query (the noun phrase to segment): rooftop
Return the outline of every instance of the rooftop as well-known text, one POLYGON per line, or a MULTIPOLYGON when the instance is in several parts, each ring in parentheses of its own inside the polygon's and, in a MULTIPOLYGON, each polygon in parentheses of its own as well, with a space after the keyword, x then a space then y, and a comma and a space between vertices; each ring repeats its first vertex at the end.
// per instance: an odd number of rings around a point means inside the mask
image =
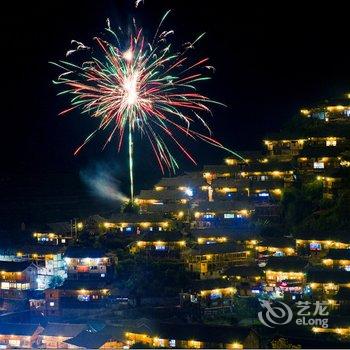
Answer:
POLYGON ((76 336, 65 341, 65 343, 81 348, 94 349, 98 349, 102 347, 106 342, 113 341, 120 341, 124 340, 124 328, 115 326, 107 326, 99 331, 95 332, 84 330, 78 334, 76 336))
POLYGON ((109 289, 110 285, 105 281, 98 279, 94 280, 94 279, 81 280, 83 279, 74 280, 66 279, 63 284, 57 289, 66 290, 79 290, 83 289, 88 290, 92 290, 109 289))
POLYGON ((111 216, 110 220, 111 222, 122 223, 130 223, 151 222, 161 222, 165 220, 163 216, 159 214, 150 214, 144 213, 140 214, 128 213, 116 213, 111 216))
POLYGON ((90 327, 86 324, 82 324, 62 323, 48 323, 44 330, 42 334, 43 336, 66 337, 74 337, 76 336, 83 331, 89 328, 90 327))
POLYGON ((28 268, 29 266, 34 265, 31 261, 11 262, 13 261, 0 261, 0 271, 13 272, 22 272, 28 268))
POLYGON ((306 147, 300 152, 299 157, 300 157, 320 158, 325 157, 338 157, 344 150, 343 148, 335 147, 306 147))
POLYGON ((266 266, 266 270, 280 271, 287 272, 294 272, 292 271, 299 272, 304 271, 308 264, 308 261, 299 257, 295 256, 288 256, 286 257, 271 257, 269 258, 266 266))
POLYGON ((197 280, 193 280, 191 284, 190 285, 190 289, 193 290, 199 291, 204 290, 210 290, 224 288, 232 287, 232 282, 226 279, 221 278, 219 279, 211 279, 197 280))
POLYGON ((207 201, 200 202, 197 208, 198 211, 224 211, 229 212, 235 210, 243 210, 245 209, 249 210, 253 208, 252 204, 247 201, 215 201, 211 202, 207 201))
POLYGON ((105 250, 96 248, 86 247, 68 247, 65 253, 65 257, 74 258, 99 258, 106 257, 106 253, 105 250))
POLYGON ((295 237, 296 239, 305 240, 321 240, 338 241, 347 243, 348 241, 350 244, 350 238, 348 238, 348 233, 345 231, 322 231, 312 232, 308 231, 310 232, 300 233, 296 234, 295 237))
POLYGON ((175 200, 179 200, 188 198, 188 195, 183 191, 181 191, 177 189, 169 189, 171 190, 166 189, 159 191, 155 190, 151 189, 153 190, 141 190, 141 191, 138 197, 140 199, 151 199, 164 200, 168 199, 175 200))
POLYGON ((259 276, 263 274, 263 270, 260 267, 256 266, 233 266, 226 269, 223 273, 223 275, 225 275, 229 277, 232 276, 250 277, 253 276, 259 276))
POLYGON ((282 237, 278 237, 274 238, 267 238, 265 239, 261 242, 257 244, 258 246, 267 247, 274 247, 279 248, 294 247, 295 245, 295 240, 290 238, 282 237))
POLYGON ((255 239, 259 238, 258 229, 251 227, 214 227, 216 228, 196 229, 192 229, 191 234, 195 237, 219 237, 226 236, 231 239, 240 240, 244 240, 255 239))
POLYGON ((136 240, 140 241, 144 241, 148 242, 161 241, 167 242, 180 241, 184 239, 184 238, 181 232, 177 231, 156 231, 152 232, 148 232, 143 235, 136 240))
POLYGON ((226 344, 235 342, 236 341, 243 341, 249 335, 252 330, 248 328, 227 326, 215 326, 199 324, 192 324, 160 323, 155 321, 143 320, 139 322, 135 322, 128 330, 129 332, 145 334, 165 339, 188 340, 195 340, 203 342, 222 343, 226 344))
POLYGON ((0 323, 0 335, 11 335, 28 336, 32 336, 37 330, 40 326, 39 324, 35 324, 15 323, 0 323))
POLYGON ((210 244, 196 245, 195 248, 191 249, 190 254, 191 255, 198 255, 217 254, 221 254, 239 252, 243 252, 247 250, 241 245, 240 245, 233 243, 213 243, 215 244, 210 244))
POLYGON ((307 273, 307 282, 314 283, 336 283, 345 284, 350 283, 350 272, 348 272, 344 270, 324 269, 326 270, 316 269, 310 269, 307 273))
POLYGON ((343 260, 350 260, 350 249, 330 249, 326 257, 325 257, 326 259, 343 260))

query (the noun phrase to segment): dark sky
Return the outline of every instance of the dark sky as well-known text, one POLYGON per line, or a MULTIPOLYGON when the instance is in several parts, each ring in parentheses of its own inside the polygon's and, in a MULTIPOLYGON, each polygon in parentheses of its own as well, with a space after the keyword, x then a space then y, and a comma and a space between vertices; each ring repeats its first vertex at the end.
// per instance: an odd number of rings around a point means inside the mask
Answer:
MULTIPOLYGON (((203 86, 205 92, 215 99, 227 104, 227 108, 215 107, 211 125, 217 138, 233 150, 255 149, 259 147, 262 137, 268 132, 278 130, 301 106, 322 98, 336 96, 350 90, 350 38, 348 8, 340 2, 315 2, 313 7, 293 1, 279 2, 279 6, 268 2, 231 1, 147 0, 135 10, 133 1, 107 0, 51 0, 47 1, 11 1, 1 11, 2 107, 1 164, 2 174, 16 174, 16 181, 12 182, 13 190, 25 181, 35 187, 35 180, 31 181, 32 174, 43 173, 48 177, 61 172, 72 172, 76 177, 80 170, 93 166, 95 162, 118 163, 122 181, 126 173, 123 155, 117 156, 113 147, 101 154, 98 142, 92 144, 76 158, 72 153, 93 126, 89 120, 81 118, 77 112, 61 118, 56 115, 65 105, 65 100, 56 96, 57 91, 51 83, 58 71, 47 62, 63 58, 71 39, 87 42, 102 31, 108 16, 113 24, 127 25, 134 14, 148 33, 153 33, 161 17, 167 9, 173 9, 173 13, 166 25, 175 29, 179 43, 184 42, 203 32, 208 33, 196 49, 204 56, 208 55, 216 69, 213 79, 203 86)), ((138 189, 151 182, 161 175, 154 165, 152 153, 144 152, 137 154, 138 189)), ((222 152, 202 145, 190 145, 196 154, 199 164, 218 162, 226 155, 222 152)), ((184 169, 190 168, 190 163, 183 162, 184 169)), ((58 182, 55 186, 65 186, 64 181, 58 182)))

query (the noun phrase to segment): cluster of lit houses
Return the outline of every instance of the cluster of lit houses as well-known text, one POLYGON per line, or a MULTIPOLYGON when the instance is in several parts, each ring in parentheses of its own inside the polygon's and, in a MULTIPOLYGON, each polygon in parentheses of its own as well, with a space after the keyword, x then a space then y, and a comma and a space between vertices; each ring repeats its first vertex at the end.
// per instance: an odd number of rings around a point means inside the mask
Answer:
MULTIPOLYGON (((81 231, 105 235, 126 235, 133 240, 128 247, 130 254, 147 256, 151 259, 172 259, 181 263, 196 276, 191 285, 179 294, 179 305, 184 308, 194 304, 204 314, 231 313, 235 296, 295 301, 304 300, 325 300, 333 313, 350 313, 350 239, 345 232, 302 232, 293 236, 263 239, 252 224, 256 220, 279 216, 279 201, 285 188, 292 185, 294 181, 322 181, 325 198, 336 198, 350 167, 350 135, 319 135, 315 133, 301 137, 286 138, 274 137, 264 141, 265 151, 241 153, 244 159, 227 158, 222 165, 205 166, 202 170, 171 178, 163 178, 150 190, 142 190, 137 199, 141 214, 116 214, 107 219, 97 215, 71 224, 52 224, 53 229, 34 233, 32 246, 0 249, 0 298, 7 301, 7 313, 27 305, 54 320, 69 314, 72 309, 101 309, 111 307, 112 303, 129 301, 127 292, 115 288, 115 268, 119 258, 110 250, 76 247, 75 243, 81 231)), ((122 348, 137 343, 155 347, 173 347, 196 348, 213 347, 238 348, 259 346, 259 338, 253 330, 240 327, 219 327, 200 325, 189 326, 178 324, 150 324, 144 320, 138 323, 93 330, 87 325, 75 324, 49 323, 46 327, 30 324, 22 325, 0 322, 0 346, 28 348, 35 346, 50 348, 122 348)), ((302 117, 318 120, 325 127, 350 122, 350 97, 345 100, 301 110, 302 117)), ((350 338, 350 321, 341 325, 336 323, 327 329, 312 327, 313 333, 333 333, 341 338, 350 338)))

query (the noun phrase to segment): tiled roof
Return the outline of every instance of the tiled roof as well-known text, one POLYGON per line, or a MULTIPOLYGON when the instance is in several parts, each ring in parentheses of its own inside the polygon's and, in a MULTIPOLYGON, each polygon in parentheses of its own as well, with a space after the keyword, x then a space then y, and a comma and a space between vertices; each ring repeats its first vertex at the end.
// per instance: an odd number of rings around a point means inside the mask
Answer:
POLYGON ((30 265, 35 265, 30 261, 13 262, 11 261, 0 261, 0 271, 13 272, 22 272, 27 269, 30 265))
POLYGON ((116 223, 120 222, 129 223, 152 222, 159 222, 164 221, 164 217, 162 215, 156 214, 149 214, 145 213, 141 214, 125 213, 119 213, 117 214, 113 214, 110 219, 111 222, 116 222, 116 223))
POLYGON ((295 240, 290 238, 282 237, 277 237, 275 238, 267 238, 258 244, 258 246, 267 247, 285 248, 286 247, 295 247, 295 240))
POLYGON ((214 244, 208 244, 198 245, 190 251, 190 255, 196 255, 217 254, 223 254, 228 253, 243 252, 247 250, 241 245, 236 244, 232 243, 216 243, 214 244))
POLYGON ((344 270, 326 269, 323 270, 319 269, 310 269, 307 273, 307 282, 312 283, 338 283, 343 284, 350 283, 350 272, 344 270))
POLYGON ((76 258, 99 258, 106 257, 106 253, 105 250, 96 248, 86 247, 68 247, 65 253, 65 257, 76 258))
POLYGON ((143 320, 142 322, 136 322, 127 329, 128 332, 132 332, 150 335, 165 339, 188 340, 195 340, 203 342, 222 343, 226 344, 235 342, 236 341, 244 341, 252 330, 250 328, 226 326, 216 326, 200 324, 187 324, 183 323, 179 324, 167 323, 161 323, 154 321, 143 320))
POLYGON ((199 211, 224 211, 228 212, 234 210, 242 210, 246 209, 249 210, 253 208, 252 204, 247 201, 214 201, 212 202, 207 201, 203 202, 200 202, 197 208, 195 208, 199 211))
POLYGON ((343 260, 350 260, 350 249, 330 249, 326 257, 325 257, 326 259, 343 260))
POLYGON ((151 231, 153 232, 148 232, 137 239, 137 240, 142 241, 150 242, 159 241, 170 242, 184 240, 184 237, 181 232, 177 231, 151 231))
POLYGON ((271 257, 269 258, 266 266, 266 270, 280 271, 289 272, 303 272, 305 268, 306 268, 308 264, 307 260, 301 258, 296 256, 289 256, 285 257, 271 257))
POLYGON ((44 336, 51 336, 58 337, 58 336, 71 338, 76 336, 83 331, 89 328, 88 325, 84 324, 62 323, 48 323, 44 330, 42 334, 44 336))
POLYGON ((124 341, 124 328, 115 326, 105 326, 102 330, 95 332, 84 330, 74 337, 69 339, 65 341, 65 343, 73 345, 80 348, 94 349, 98 349, 102 347, 106 342, 113 341, 124 341))
POLYGON ((260 267, 256 266, 232 266, 223 272, 223 275, 230 276, 239 276, 246 277, 255 276, 259 276, 263 274, 263 271, 260 267))
POLYGON ((39 326, 38 324, 10 323, 0 323, 0 335, 11 335, 28 336, 32 336, 37 330, 39 326))
POLYGON ((87 280, 82 279, 74 280, 66 279, 63 284, 57 289, 66 290, 81 290, 79 289, 91 290, 110 289, 111 287, 107 282, 100 279, 85 279, 87 280))
POLYGON ((220 288, 224 288, 231 287, 233 282, 226 279, 221 278, 219 279, 211 279, 197 280, 193 280, 190 285, 190 289, 193 290, 199 291, 204 290, 211 290, 220 288))

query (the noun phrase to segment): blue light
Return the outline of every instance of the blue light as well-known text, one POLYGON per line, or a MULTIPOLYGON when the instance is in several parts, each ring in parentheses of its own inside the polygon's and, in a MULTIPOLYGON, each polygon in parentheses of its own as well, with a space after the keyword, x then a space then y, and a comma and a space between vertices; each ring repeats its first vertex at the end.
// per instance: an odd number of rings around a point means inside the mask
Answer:
POLYGON ((193 190, 189 188, 187 188, 185 192, 186 194, 187 195, 191 197, 193 196, 193 190))
POLYGON ((266 193, 262 192, 264 193, 259 193, 259 197, 269 197, 269 193, 266 193))

